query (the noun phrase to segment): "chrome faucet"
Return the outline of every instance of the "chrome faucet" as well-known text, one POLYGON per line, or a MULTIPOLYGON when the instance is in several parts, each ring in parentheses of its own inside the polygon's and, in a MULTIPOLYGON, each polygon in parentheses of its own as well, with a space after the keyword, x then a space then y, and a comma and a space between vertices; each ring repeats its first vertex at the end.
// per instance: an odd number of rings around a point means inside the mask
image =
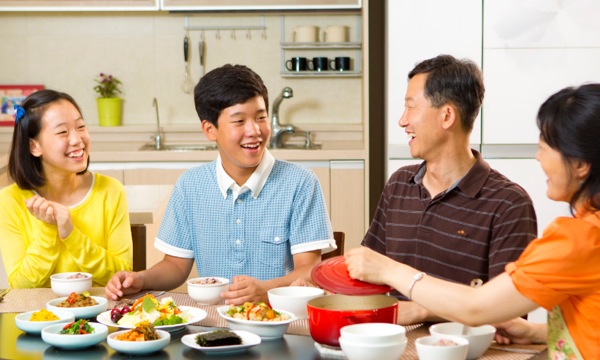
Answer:
POLYGON ((271 125, 271 134, 269 144, 271 148, 280 148, 283 146, 282 141, 282 136, 284 133, 293 134, 295 131, 295 127, 292 125, 288 125, 282 126, 279 122, 279 107, 283 99, 288 99, 293 97, 293 90, 289 87, 285 87, 275 100, 274 100, 272 108, 271 125))
POLYGON ((153 107, 155 107, 156 112, 157 132, 157 133, 150 138, 155 140, 155 149, 157 150, 161 150, 162 148, 161 134, 160 123, 158 105, 158 103, 156 98, 154 98, 153 101, 153 107))

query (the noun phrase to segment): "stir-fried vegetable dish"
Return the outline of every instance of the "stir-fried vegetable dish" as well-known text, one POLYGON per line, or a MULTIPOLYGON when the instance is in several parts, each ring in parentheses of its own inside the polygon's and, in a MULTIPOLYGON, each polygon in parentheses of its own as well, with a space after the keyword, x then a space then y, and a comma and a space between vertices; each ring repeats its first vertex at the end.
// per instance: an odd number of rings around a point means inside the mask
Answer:
POLYGON ((64 326, 60 333, 61 334, 73 335, 90 334, 94 332, 94 328, 90 325, 89 326, 89 321, 84 319, 79 320, 68 324, 64 326))
POLYGON ((268 305, 264 302, 260 302, 256 304, 247 302, 240 306, 231 305, 227 312, 228 315, 234 318, 239 319, 255 321, 279 321, 288 320, 289 316, 274 310, 268 305))
POLYGON ((80 294, 73 292, 66 299, 55 306, 60 307, 71 308, 82 307, 93 306, 98 304, 94 298, 90 296, 89 292, 84 292, 80 294))
POLYGON ((145 321, 138 323, 134 329, 118 335, 117 338, 118 340, 127 341, 145 341, 158 340, 159 337, 153 325, 148 321, 145 321))

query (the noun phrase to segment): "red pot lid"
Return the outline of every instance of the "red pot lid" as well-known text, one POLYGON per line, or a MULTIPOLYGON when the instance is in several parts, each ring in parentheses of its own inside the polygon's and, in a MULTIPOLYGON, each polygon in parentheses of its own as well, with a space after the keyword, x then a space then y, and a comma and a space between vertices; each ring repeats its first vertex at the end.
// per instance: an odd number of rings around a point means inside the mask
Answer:
POLYGON ((349 275, 345 261, 343 256, 336 256, 323 261, 314 267, 311 273, 311 278, 319 287, 337 294, 352 295, 367 295, 382 294, 390 292, 392 288, 386 285, 378 285, 352 279, 349 275))

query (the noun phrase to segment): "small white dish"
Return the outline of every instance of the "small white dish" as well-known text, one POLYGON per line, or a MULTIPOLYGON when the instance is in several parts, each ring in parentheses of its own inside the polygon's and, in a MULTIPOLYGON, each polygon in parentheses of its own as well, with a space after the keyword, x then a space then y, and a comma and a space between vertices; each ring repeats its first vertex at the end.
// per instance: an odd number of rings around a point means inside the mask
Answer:
POLYGON ((52 274, 50 277, 52 290, 56 296, 67 296, 74 292, 79 294, 90 290, 92 286, 92 274, 81 272, 66 272, 62 273, 52 274))
POLYGON ((404 352, 407 346, 408 341, 406 337, 398 341, 374 344, 359 342, 357 342, 340 337, 339 340, 340 346, 343 352, 349 360, 398 360, 404 352))
POLYGON ((184 335, 181 340, 183 344, 189 347, 203 352, 207 354, 220 354, 218 355, 245 351, 248 349, 261 343, 261 337, 251 332, 240 330, 231 330, 235 333, 242 339, 242 344, 240 345, 217 346, 211 347, 205 347, 201 346, 196 343, 196 336, 207 333, 211 331, 192 334, 184 335))
MULTIPOLYGON (((207 312, 199 308, 192 307, 186 306, 179 306, 179 309, 184 313, 188 313, 188 320, 183 323, 174 325, 167 325, 155 326, 155 330, 156 329, 164 330, 170 332, 175 332, 184 329, 187 325, 201 321, 207 317, 207 312)), ((120 325, 112 321, 110 317, 110 310, 101 313, 97 316, 96 320, 100 323, 109 326, 121 328, 126 329, 134 328, 135 326, 120 325)))
POLYGON ((469 344, 467 339, 461 337, 449 335, 432 335, 421 337, 415 340, 415 344, 417 355, 419 360, 466 360, 469 344), (441 341, 447 343, 443 345, 440 343, 441 341))
POLYGON ((122 330, 110 334, 107 338, 108 345, 113 349, 124 354, 137 355, 141 355, 150 354, 161 350, 167 346, 170 342, 171 336, 169 332, 162 330, 155 330, 160 338, 156 340, 144 341, 128 341, 118 340, 116 336, 131 331, 129 330, 122 330))
POLYGON ((42 329, 41 336, 43 341, 58 348, 67 349, 78 349, 90 347, 100 343, 106 339, 108 334, 108 329, 105 325, 97 323, 89 322, 89 325, 94 328, 94 332, 90 334, 72 335, 60 334, 60 332, 66 324, 58 324, 50 325, 42 329))
POLYGON ((222 292, 226 291, 230 283, 229 279, 220 277, 200 277, 187 280, 187 287, 188 295, 200 305, 211 305, 218 304, 222 300, 220 296, 222 292), (204 284, 201 282, 205 282, 208 280, 212 280, 218 282, 214 284, 204 284))
POLYGON ((225 306, 217 307, 217 313, 228 322, 230 329, 246 331, 253 333, 259 336, 264 340, 278 339, 283 337, 291 322, 297 320, 297 317, 292 313, 277 309, 273 309, 283 314, 288 314, 289 319, 281 321, 257 321, 237 319, 230 316, 226 313, 230 306, 225 306))
POLYGON ((288 286, 286 287, 282 287, 270 289, 268 292, 268 296, 269 302, 272 307, 290 312, 296 315, 298 319, 308 319, 307 308, 307 302, 315 298, 324 295, 324 290, 316 287, 300 286, 288 286))
POLYGON ((31 311, 19 314, 15 316, 15 323, 18 328, 23 331, 29 334, 36 335, 40 335, 42 329, 50 325, 61 323, 65 323, 74 322, 75 317, 73 313, 63 309, 64 310, 53 310, 52 312, 59 318, 58 320, 42 321, 29 321, 33 313, 38 311, 31 311))
POLYGON ((56 310, 65 310, 69 311, 73 313, 76 319, 85 318, 92 318, 99 314, 107 309, 107 299, 102 297, 95 296, 91 296, 97 303, 97 305, 90 306, 84 307, 74 307, 70 308, 64 307, 59 307, 56 305, 67 299, 67 297, 63 297, 50 300, 47 304, 46 308, 53 312, 56 310))

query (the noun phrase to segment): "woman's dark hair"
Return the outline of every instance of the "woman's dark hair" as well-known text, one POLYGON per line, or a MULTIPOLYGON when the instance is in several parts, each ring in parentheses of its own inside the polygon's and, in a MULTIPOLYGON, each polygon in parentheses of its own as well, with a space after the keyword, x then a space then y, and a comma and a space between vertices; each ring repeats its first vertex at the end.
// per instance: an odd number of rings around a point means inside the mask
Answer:
POLYGON ((578 190, 569 201, 572 212, 579 200, 588 201, 595 210, 600 209, 600 84, 585 84, 579 87, 566 87, 548 98, 540 107, 537 117, 537 124, 540 131, 540 138, 552 148, 560 152, 567 165, 575 161, 582 161, 590 165, 590 172, 581 184, 578 190))
POLYGON ((81 110, 75 101, 70 95, 53 90, 47 89, 34 92, 30 95, 22 102, 21 107, 25 110, 25 114, 19 121, 15 123, 8 164, 8 171, 10 176, 21 189, 29 190, 33 190, 47 183, 43 173, 41 159, 32 155, 30 151, 30 140, 38 137, 42 127, 42 117, 49 106, 61 100, 65 100, 73 104, 81 115, 81 110))
POLYGON ((267 113, 269 108, 268 92, 260 76, 246 66, 226 64, 209 72, 202 77, 194 90, 194 98, 196 110, 200 120, 207 120, 212 123, 215 127, 218 127, 218 118, 223 110, 231 106, 238 104, 242 104, 254 97, 259 96, 263 97, 266 107, 267 113))
POLYGON ((439 55, 439 56, 423 61, 415 66, 415 68, 409 73, 408 78, 411 79, 418 74, 427 74, 425 86, 425 95, 430 101, 433 107, 436 108, 450 102, 456 106, 460 117, 462 127, 466 132, 470 132, 476 119, 483 101, 485 90, 482 73, 476 64, 469 60, 457 59, 450 55, 439 55))

